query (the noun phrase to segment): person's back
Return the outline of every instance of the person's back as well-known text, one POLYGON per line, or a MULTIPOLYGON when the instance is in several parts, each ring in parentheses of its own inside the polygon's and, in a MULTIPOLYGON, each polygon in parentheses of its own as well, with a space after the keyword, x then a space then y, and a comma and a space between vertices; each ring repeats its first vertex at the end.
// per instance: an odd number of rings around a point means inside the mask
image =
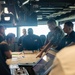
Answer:
POLYGON ((74 46, 66 47, 56 54, 56 57, 53 64, 53 67, 49 75, 75 75, 75 44, 74 46))
POLYGON ((6 53, 9 49, 9 47, 7 43, 5 42, 1 42, 0 45, 0 74, 3 75, 11 75, 11 73, 9 67, 6 63, 7 56, 5 55, 5 51, 6 53))

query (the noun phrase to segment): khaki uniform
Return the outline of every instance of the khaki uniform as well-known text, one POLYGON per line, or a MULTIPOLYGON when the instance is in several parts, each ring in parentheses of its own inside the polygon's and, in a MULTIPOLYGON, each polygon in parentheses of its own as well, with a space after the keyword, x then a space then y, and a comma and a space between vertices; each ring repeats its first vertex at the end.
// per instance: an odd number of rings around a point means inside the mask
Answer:
POLYGON ((75 75, 75 44, 74 46, 66 47, 56 54, 56 58, 55 58, 53 63, 53 67, 50 73, 48 74, 51 75, 75 75))

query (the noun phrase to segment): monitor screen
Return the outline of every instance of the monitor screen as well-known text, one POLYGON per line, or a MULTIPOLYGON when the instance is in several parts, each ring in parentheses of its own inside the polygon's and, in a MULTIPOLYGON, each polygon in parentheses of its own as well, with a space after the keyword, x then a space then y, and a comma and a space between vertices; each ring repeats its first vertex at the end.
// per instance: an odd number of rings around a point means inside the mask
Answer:
POLYGON ((5 29, 5 33, 6 37, 9 33, 14 33, 16 38, 17 36, 17 28, 15 27, 9 27, 5 29))
POLYGON ((49 53, 48 53, 42 57, 33 68, 34 72, 38 75, 38 74, 43 75, 44 75, 44 74, 51 66, 53 62, 53 60, 55 56, 49 53))

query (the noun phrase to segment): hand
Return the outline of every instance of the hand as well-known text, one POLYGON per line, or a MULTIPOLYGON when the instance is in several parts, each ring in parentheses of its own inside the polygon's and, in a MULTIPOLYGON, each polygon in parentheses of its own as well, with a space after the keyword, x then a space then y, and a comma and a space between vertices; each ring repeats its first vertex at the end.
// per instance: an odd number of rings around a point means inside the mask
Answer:
POLYGON ((37 59, 39 57, 40 59, 41 57, 43 53, 44 52, 40 52, 36 57, 37 59))

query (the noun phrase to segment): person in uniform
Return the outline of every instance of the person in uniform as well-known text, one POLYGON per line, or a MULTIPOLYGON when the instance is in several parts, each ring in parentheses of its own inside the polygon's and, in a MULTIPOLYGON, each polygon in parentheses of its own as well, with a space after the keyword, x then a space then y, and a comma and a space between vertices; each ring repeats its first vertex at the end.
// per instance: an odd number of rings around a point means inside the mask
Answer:
POLYGON ((33 30, 34 29, 30 28, 28 30, 28 34, 25 38, 24 36, 23 43, 23 48, 26 50, 30 50, 35 51, 33 50, 38 50, 42 47, 42 43, 40 37, 37 35, 33 34, 33 30))
POLYGON ((22 32, 23 32, 23 35, 19 38, 18 43, 18 48, 19 46, 18 50, 21 51, 23 50, 23 46, 22 45, 23 39, 26 35, 26 29, 24 28, 22 32))
POLYGON ((62 29, 58 26, 57 25, 55 19, 51 18, 50 18, 47 23, 50 30, 49 34, 48 32, 47 40, 45 45, 41 51, 37 56, 37 57, 41 57, 43 53, 43 52, 47 52, 48 49, 53 48, 55 49, 58 45, 64 36, 64 33, 62 29))
POLYGON ((65 36, 60 43, 56 49, 59 51, 60 50, 65 47, 70 45, 75 44, 75 31, 74 33, 73 28, 74 24, 70 21, 66 21, 64 24, 64 28, 63 29, 66 34, 65 36))

